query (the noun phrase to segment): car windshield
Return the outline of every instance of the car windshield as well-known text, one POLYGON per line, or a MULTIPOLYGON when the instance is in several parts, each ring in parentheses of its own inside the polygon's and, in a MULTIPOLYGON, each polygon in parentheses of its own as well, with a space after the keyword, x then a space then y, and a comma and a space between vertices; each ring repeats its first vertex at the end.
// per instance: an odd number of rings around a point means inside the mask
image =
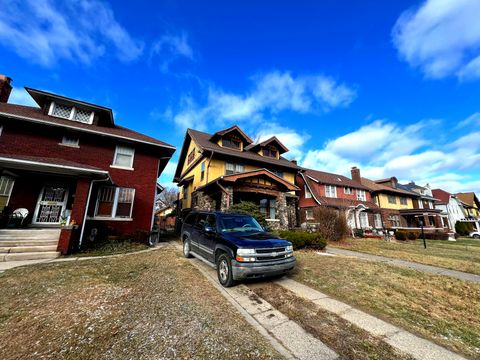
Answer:
POLYGON ((256 219, 250 216, 221 216, 219 223, 221 232, 235 232, 258 231, 263 231, 262 227, 256 220, 256 219))

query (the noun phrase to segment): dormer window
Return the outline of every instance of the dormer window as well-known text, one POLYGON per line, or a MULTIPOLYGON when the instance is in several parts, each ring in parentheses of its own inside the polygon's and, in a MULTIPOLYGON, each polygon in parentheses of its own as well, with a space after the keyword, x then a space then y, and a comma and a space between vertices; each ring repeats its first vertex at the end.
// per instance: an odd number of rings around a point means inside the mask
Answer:
POLYGON ((228 137, 224 137, 222 140, 222 146, 239 150, 241 149, 241 139, 235 136, 230 136, 228 137))
POLYGON ((49 115, 60 118, 76 121, 83 123, 91 124, 93 121, 94 112, 85 110, 72 106, 52 102, 49 111, 49 115))
POLYGON ((277 158, 278 152, 276 148, 274 147, 266 147, 262 149, 263 156, 271 157, 273 158, 277 158))

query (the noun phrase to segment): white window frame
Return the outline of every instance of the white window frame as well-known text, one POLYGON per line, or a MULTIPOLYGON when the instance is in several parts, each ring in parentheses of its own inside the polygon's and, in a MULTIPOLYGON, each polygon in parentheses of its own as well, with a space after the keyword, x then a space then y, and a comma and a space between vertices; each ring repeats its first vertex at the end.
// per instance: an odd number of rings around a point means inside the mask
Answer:
POLYGON ((230 162, 226 162, 225 165, 225 175, 232 175, 245 172, 245 166, 242 164, 230 162), (227 174, 228 169, 227 168, 228 165, 231 165, 233 168, 233 170, 229 170, 234 172, 231 174, 227 174))
POLYGON ((351 194, 353 193, 353 189, 350 187, 344 187, 344 194, 352 195, 351 194))
POLYGON ((306 184, 304 189, 305 191, 305 198, 308 199, 312 198, 312 194, 309 189, 307 185, 306 184))
POLYGON ((376 229, 380 229, 383 228, 382 220, 381 215, 382 214, 376 213, 374 215, 374 224, 376 229))
POLYGON ((360 201, 367 201, 366 192, 366 190, 357 189, 356 191, 357 195, 357 200, 360 201))
POLYGON ((77 113, 77 109, 75 106, 65 105, 62 106, 66 106, 71 107, 70 115, 69 118, 60 117, 53 114, 55 109, 56 103, 52 101, 49 108, 48 115, 62 119, 70 120, 75 121, 80 123, 89 124, 91 125, 93 122, 94 114, 93 110, 91 113, 88 122, 86 122, 75 119, 76 111, 77 113))
POLYGON ((62 138, 61 144, 60 142, 59 145, 71 147, 77 148, 81 147, 79 145, 79 138, 77 137, 72 137, 65 135, 62 138), (67 142, 67 139, 70 139, 68 138, 72 139, 76 139, 76 141, 74 144, 73 142, 71 143, 67 142))
POLYGON ((134 170, 133 166, 135 154, 135 148, 129 146, 121 145, 117 145, 115 149, 112 165, 109 166, 112 168, 116 168, 126 170, 134 170), (119 154, 119 148, 131 149, 132 151, 131 157, 130 166, 125 166, 117 165, 115 164, 117 157, 118 152, 119 154))
POLYGON ((6 185, 4 189, 9 191, 7 192, 0 193, 0 196, 4 196, 8 198, 7 199, 5 206, 8 206, 11 196, 12 191, 15 184, 15 178, 10 176, 4 175, 2 176, 0 176, 0 190, 3 186, 3 182, 6 181, 10 183, 11 181, 11 185, 8 190, 6 185))
POLYGON ((325 185, 325 196, 331 198, 337 198, 337 193, 336 186, 334 185, 325 185), (333 193, 332 191, 333 188, 333 193))
MULTIPOLYGON (((99 203, 99 193, 97 193, 97 197, 94 215, 94 219, 112 220, 121 221, 130 221, 134 219, 132 217, 135 200, 136 189, 134 188, 115 187, 115 192, 113 202, 111 215, 109 216, 97 215, 99 203), (128 189, 133 191, 132 200, 129 217, 119 217, 112 215, 116 213, 118 204, 118 200, 120 189, 128 189)), ((98 190, 100 191, 102 188, 101 186, 98 190)))
POLYGON ((306 220, 314 220, 314 216, 313 209, 306 209, 305 212, 306 220))

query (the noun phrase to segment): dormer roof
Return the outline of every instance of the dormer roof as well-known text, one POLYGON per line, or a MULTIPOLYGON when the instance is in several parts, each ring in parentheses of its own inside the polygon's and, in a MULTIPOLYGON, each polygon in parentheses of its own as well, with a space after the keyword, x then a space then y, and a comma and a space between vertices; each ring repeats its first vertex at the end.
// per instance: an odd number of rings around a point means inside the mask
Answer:
POLYGON ((235 133, 241 137, 244 141, 245 144, 248 145, 253 143, 253 140, 244 133, 241 129, 241 128, 236 125, 233 126, 228 128, 217 132, 211 136, 211 141, 215 142, 220 138, 224 137, 226 135, 231 133, 235 133))
POLYGON ((272 137, 262 142, 256 144, 252 144, 247 147, 246 150, 254 150, 256 149, 265 147, 269 145, 273 145, 277 148, 279 153, 282 154, 289 151, 289 149, 285 146, 280 141, 276 136, 272 136, 272 137))

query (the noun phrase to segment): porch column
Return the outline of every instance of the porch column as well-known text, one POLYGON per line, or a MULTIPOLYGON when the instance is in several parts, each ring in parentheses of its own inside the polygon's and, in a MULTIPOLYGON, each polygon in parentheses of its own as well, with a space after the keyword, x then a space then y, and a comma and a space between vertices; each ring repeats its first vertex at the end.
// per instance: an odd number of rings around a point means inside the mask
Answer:
POLYGON ((435 226, 438 228, 444 228, 443 222, 441 217, 440 215, 436 215, 434 219, 435 221, 435 226))
POLYGON ((233 204, 233 187, 229 186, 225 187, 226 192, 222 190, 221 193, 221 202, 220 211, 224 212, 225 211, 229 210, 231 205, 233 204))
POLYGON ((75 224, 62 227, 59 242, 56 250, 63 254, 67 254, 71 252, 74 247, 78 244, 79 236, 80 235, 79 230, 84 218, 87 202, 88 194, 90 187, 90 179, 84 178, 78 178, 77 181, 74 199, 70 220, 71 224, 73 222, 75 224))
POLYGON ((282 192, 280 192, 276 199, 277 203, 276 205, 277 209, 277 217, 280 221, 280 228, 283 229, 287 229, 288 227, 288 216, 287 207, 286 194, 282 192))

